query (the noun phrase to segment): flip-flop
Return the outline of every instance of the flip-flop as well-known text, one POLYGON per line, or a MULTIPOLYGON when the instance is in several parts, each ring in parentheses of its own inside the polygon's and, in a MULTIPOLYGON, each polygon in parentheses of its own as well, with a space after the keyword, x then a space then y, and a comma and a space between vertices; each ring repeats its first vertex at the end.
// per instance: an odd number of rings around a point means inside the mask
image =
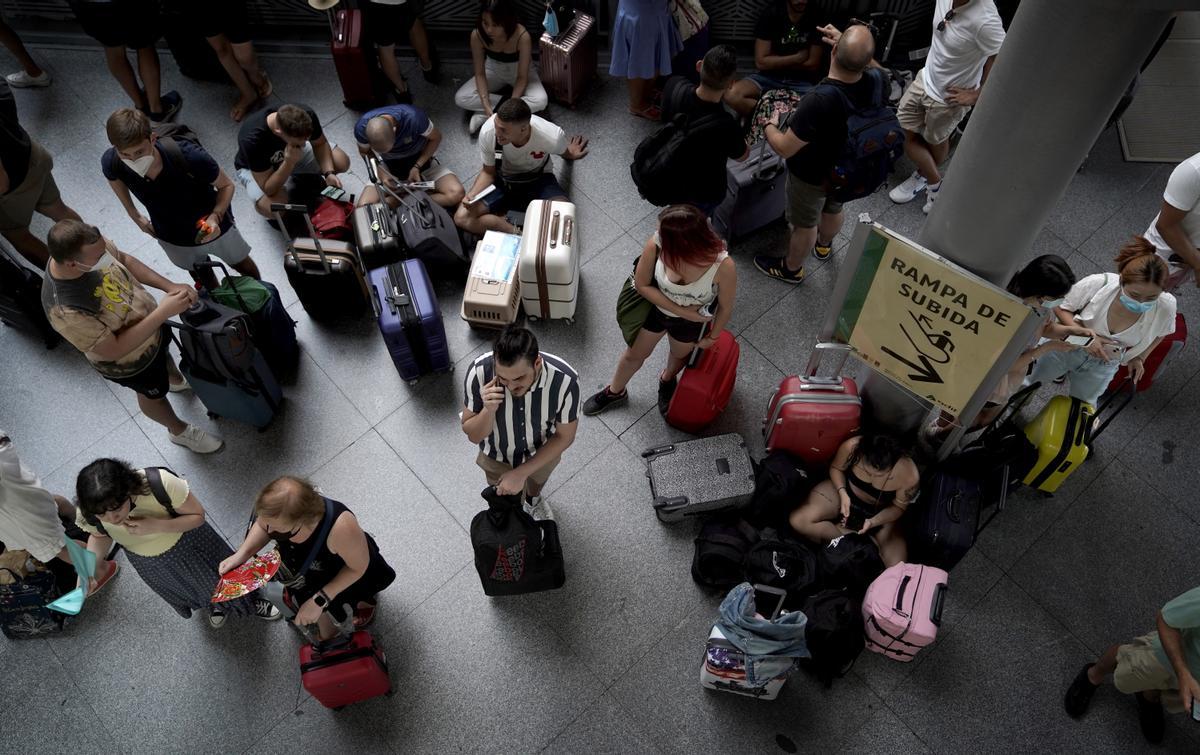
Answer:
POLYGON ((92 596, 96 594, 115 577, 119 570, 119 563, 110 560, 105 562, 111 565, 111 567, 107 575, 102 579, 97 581, 96 586, 88 594, 88 596, 92 596))
POLYGON ((260 100, 264 100, 270 97, 273 93, 273 84, 269 78, 269 77, 264 74, 263 78, 265 83, 263 87, 259 88, 256 88, 260 100))
POLYGON ((653 121, 657 121, 661 120, 661 110, 657 107, 653 105, 650 105, 639 111, 638 110, 628 109, 629 113, 637 117, 653 121))

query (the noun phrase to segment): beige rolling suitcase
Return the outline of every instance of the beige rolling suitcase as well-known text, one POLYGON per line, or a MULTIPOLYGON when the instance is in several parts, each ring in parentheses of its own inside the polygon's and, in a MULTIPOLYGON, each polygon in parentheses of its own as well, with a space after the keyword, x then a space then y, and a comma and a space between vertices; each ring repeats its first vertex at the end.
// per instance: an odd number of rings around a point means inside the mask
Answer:
POLYGON ((492 328, 499 329, 516 321, 521 303, 518 270, 521 239, 518 235, 487 231, 477 246, 466 285, 461 312, 461 318, 473 327, 492 328))
POLYGON ((575 223, 576 205, 566 201, 534 200, 529 204, 525 214, 519 270, 523 306, 528 317, 538 319, 562 319, 572 322, 576 309, 580 279, 580 256, 579 239, 575 223))

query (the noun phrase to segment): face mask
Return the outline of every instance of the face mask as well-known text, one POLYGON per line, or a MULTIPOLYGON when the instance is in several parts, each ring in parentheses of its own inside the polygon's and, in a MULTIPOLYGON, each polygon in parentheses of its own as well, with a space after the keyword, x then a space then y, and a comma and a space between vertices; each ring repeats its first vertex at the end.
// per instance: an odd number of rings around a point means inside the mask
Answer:
POLYGON ((121 157, 122 162, 131 170, 136 173, 139 177, 145 177, 152 165, 154 160, 154 155, 150 154, 131 161, 121 157))
POLYGON ((1064 302, 1066 298, 1059 298, 1053 300, 1042 302, 1040 306, 1046 310, 1050 310, 1061 306, 1064 302))
POLYGON ((1120 300, 1124 307, 1131 312, 1141 314, 1148 312, 1155 306, 1156 301, 1144 302, 1137 301, 1129 297, 1122 292, 1120 295, 1120 300))
POLYGON ((85 272, 90 272, 105 269, 115 263, 115 260, 107 250, 96 263, 90 266, 79 263, 75 263, 81 268, 85 268, 85 272))

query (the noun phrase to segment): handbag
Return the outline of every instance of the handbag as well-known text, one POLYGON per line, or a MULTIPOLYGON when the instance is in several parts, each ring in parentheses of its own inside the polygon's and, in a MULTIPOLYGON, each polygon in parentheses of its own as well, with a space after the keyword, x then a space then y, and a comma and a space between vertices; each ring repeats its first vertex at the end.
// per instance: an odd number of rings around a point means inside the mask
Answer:
POLYGON ((669 0, 668 4, 680 34, 682 41, 687 41, 707 25, 709 21, 708 15, 698 0, 669 0))
POLYGON ((318 237, 322 239, 341 240, 352 240, 352 229, 349 221, 354 209, 353 203, 327 198, 323 198, 310 216, 312 225, 318 237))
MULTIPOLYGON (((622 285, 616 304, 616 318, 626 344, 631 346, 642 328, 654 305, 639 294, 634 284, 634 272, 631 272, 622 285)), ((639 255, 634 261, 633 267, 635 272, 639 255)))

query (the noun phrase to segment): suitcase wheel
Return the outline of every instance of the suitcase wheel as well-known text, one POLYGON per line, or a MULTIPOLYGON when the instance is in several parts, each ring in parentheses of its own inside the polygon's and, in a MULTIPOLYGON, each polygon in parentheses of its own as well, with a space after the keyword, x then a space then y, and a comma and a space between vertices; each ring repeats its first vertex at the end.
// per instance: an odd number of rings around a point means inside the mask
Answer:
POLYGON ((570 325, 574 325, 574 318, 565 318, 565 320, 566 324, 570 325))
POLYGON ((415 379, 413 380, 406 381, 408 386, 413 387, 417 385, 419 381, 415 379))
POLYGON ((344 706, 338 706, 330 709, 333 710, 331 711, 338 712, 344 710, 346 706, 342 705, 344 706))

